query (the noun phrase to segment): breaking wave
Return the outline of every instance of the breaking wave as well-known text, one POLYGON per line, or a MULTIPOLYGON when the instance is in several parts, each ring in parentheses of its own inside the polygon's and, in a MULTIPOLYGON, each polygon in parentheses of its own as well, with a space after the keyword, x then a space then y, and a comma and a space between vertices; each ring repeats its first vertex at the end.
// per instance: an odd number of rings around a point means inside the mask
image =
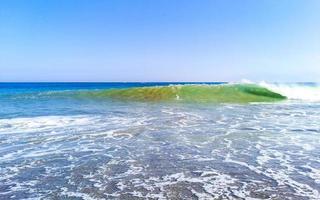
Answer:
POLYGON ((14 98, 26 98, 30 99, 49 98, 79 98, 102 99, 116 101, 165 102, 175 102, 222 103, 240 103, 263 102, 274 102, 284 100, 320 102, 320 85, 313 83, 298 83, 292 84, 268 83, 264 82, 256 83, 246 81, 241 83, 209 84, 173 84, 165 86, 147 86, 124 88, 96 89, 97 90, 80 90, 50 91, 25 94, 14 94, 8 95, 14 98))
POLYGON ((313 101, 313 102, 320 101, 320 87, 318 84, 314 83, 305 83, 285 84, 272 84, 264 82, 260 82, 262 83, 259 83, 259 86, 263 87, 287 97, 289 99, 294 100, 313 101))
POLYGON ((286 99, 286 97, 265 87, 254 84, 223 84, 219 85, 199 84, 193 84, 191 85, 174 85, 164 86, 146 87, 142 87, 119 89, 111 89, 100 91, 88 92, 80 94, 83 96, 102 98, 109 98, 117 100, 134 101, 170 101, 193 102, 202 102, 225 103, 238 103, 261 102, 271 102, 286 99))

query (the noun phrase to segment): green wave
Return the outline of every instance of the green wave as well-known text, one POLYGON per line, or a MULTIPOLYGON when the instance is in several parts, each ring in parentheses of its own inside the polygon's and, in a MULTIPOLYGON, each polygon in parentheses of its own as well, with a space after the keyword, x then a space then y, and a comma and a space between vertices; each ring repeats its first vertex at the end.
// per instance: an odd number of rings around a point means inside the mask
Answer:
POLYGON ((144 87, 140 87, 121 89, 111 89, 87 93, 90 97, 105 98, 109 98, 114 100, 133 101, 139 101, 154 102, 163 101, 172 102, 170 101, 179 102, 193 102, 234 103, 266 102, 271 102, 286 99, 286 97, 260 86, 252 84, 224 84, 222 85, 174 85, 166 86, 144 87))

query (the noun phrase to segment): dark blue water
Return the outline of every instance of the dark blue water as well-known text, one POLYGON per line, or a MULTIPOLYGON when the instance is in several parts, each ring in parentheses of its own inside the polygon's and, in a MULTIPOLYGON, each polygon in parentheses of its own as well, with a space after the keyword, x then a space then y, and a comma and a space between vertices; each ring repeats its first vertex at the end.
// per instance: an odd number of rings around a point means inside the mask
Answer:
MULTIPOLYGON (((15 92, 41 91, 64 90, 84 90, 99 89, 122 88, 138 87, 153 86, 165 86, 175 84, 194 84, 194 82, 103 82, 105 83, 97 82, 59 82, 50 82, 36 83, 38 82, 21 83, 17 82, 17 83, 12 82, 10 83, 0 83, 0 93, 15 92)), ((221 84, 224 82, 198 82, 195 84, 221 84)))

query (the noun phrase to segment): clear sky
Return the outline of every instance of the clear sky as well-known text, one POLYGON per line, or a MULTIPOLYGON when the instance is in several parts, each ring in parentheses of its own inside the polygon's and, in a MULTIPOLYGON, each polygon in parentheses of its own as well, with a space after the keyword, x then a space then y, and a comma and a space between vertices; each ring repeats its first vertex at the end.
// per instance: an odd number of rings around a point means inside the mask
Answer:
POLYGON ((315 0, 0 0, 0 81, 237 81, 245 78, 254 81, 320 81, 320 0, 315 0))

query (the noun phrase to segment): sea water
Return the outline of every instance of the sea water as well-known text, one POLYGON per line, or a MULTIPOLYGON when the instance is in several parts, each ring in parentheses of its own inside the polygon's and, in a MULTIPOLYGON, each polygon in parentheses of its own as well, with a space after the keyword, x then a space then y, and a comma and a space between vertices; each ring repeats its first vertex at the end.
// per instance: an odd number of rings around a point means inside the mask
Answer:
MULTIPOLYGON (((297 84, 276 84, 260 83, 259 85, 287 97, 286 100, 272 102, 224 103, 211 103, 171 101, 132 101, 108 98, 92 98, 75 94, 125 88, 159 86, 166 87, 175 83, 0 83, 0 199, 282 199, 320 199, 320 91, 318 85, 313 83, 297 84)), ((214 86, 227 83, 206 83, 214 86)), ((191 83, 178 83, 182 85, 191 83)))

